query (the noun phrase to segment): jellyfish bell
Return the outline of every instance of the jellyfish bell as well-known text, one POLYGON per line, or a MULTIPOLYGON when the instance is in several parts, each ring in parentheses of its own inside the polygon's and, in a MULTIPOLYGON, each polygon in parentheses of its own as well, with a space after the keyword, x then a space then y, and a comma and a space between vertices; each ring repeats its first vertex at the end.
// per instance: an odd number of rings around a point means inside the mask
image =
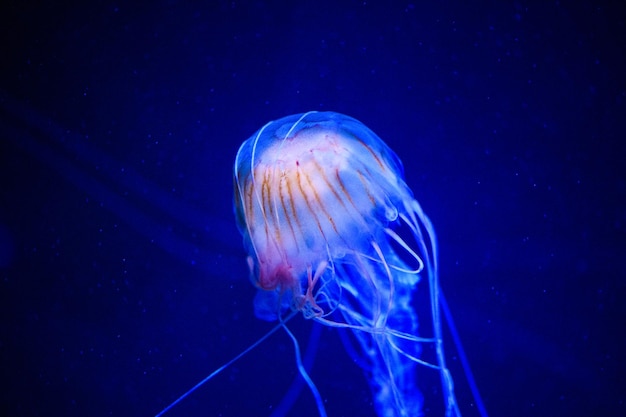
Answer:
POLYGON ((234 171, 236 216, 248 250, 252 281, 259 289, 256 307, 258 317, 274 317, 286 307, 265 311, 270 305, 269 299, 276 301, 288 294, 295 299, 301 296, 311 277, 307 270, 325 265, 331 269, 330 261, 344 259, 347 253, 368 253, 372 241, 381 241, 387 224, 398 219, 398 208, 412 199, 412 194, 402 179, 402 165, 394 153, 370 130, 355 119, 333 112, 310 112, 291 116, 267 124, 241 146, 236 158, 234 171))

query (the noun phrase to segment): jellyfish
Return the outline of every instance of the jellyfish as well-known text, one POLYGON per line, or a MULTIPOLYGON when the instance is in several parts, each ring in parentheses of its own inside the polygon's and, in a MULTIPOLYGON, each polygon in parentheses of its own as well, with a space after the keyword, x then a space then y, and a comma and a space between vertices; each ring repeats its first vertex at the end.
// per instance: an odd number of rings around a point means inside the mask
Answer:
POLYGON ((257 291, 253 302, 257 318, 278 323, 260 339, 198 383, 156 416, 161 416, 184 398, 280 329, 284 329, 293 341, 298 369, 314 397, 320 417, 326 416, 323 397, 302 363, 298 341, 286 325, 296 314, 351 335, 342 339, 347 350, 363 369, 370 386, 376 413, 382 417, 420 416, 427 410, 429 415, 460 416, 461 412, 455 394, 452 376, 446 364, 440 308, 446 317, 479 412, 482 416, 486 415, 438 282, 437 246, 434 228, 405 182, 401 160, 374 132, 355 119, 339 113, 312 111, 290 116, 268 123, 241 145, 234 163, 234 208, 237 224, 244 240, 251 280, 257 291), (422 394, 420 388, 422 375, 439 387, 422 394), (425 313, 418 321, 418 309, 425 313))
POLYGON ((446 416, 460 415, 444 353, 439 306, 436 239, 433 227, 404 180, 402 163, 393 151, 372 131, 356 119, 334 112, 309 112, 290 116, 268 123, 242 145, 237 154, 234 167, 234 204, 238 227, 244 237, 252 281, 258 290, 254 302, 256 317, 267 320, 280 320, 290 312, 301 312, 303 316, 328 326, 349 329, 357 345, 349 350, 358 352, 371 387, 378 415, 387 417, 420 415, 424 400, 417 387, 418 367, 430 368, 440 373, 442 398, 446 416), (430 304, 429 336, 418 337, 418 318, 413 303, 418 281, 427 280, 430 304), (431 351, 432 360, 425 359, 426 350, 431 351))

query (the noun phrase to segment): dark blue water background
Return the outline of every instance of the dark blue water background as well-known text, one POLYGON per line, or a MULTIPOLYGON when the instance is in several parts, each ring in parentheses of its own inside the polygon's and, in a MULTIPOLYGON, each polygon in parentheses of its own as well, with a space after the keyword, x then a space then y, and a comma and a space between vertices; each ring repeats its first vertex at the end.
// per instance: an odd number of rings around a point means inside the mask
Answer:
MULTIPOLYGON (((153 1, 143 5, 109 1, 41 4, 10 1, 1 6, 2 57, 0 95, 0 366, 3 378, 0 407, 1 415, 151 416, 272 327, 254 317, 245 255, 232 213, 232 164, 239 144, 269 120, 308 110, 331 110, 351 115, 369 126, 398 153, 405 165, 407 181, 438 231, 442 282, 488 411, 492 416, 625 415, 624 316, 626 225, 624 155, 626 109, 625 16, 623 7, 599 2, 494 2, 470 5, 465 2, 206 2, 212 5, 192 5, 176 1, 153 1)), ((292 345, 280 332, 174 409, 170 416, 268 416, 296 377, 292 345)), ((313 373, 331 416, 374 415, 367 382, 346 353, 335 331, 323 328, 313 373)), ((451 363, 464 416, 477 416, 451 348, 451 363)), ((301 393, 291 415, 314 416, 316 411, 309 392, 301 393)), ((290 324, 305 346, 312 324, 298 317, 290 324)))

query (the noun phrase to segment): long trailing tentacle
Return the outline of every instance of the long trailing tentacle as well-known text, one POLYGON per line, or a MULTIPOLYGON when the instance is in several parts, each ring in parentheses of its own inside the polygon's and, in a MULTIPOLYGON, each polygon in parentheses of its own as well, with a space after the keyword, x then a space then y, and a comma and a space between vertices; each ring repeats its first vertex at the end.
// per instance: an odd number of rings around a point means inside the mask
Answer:
POLYGON ((275 326, 259 339, 230 360, 215 370, 200 381, 155 415, 155 417, 160 417, 166 413, 199 388, 222 372, 227 368, 261 344, 278 330, 285 327, 285 323, 293 318, 298 312, 291 312, 288 316, 281 320, 281 322, 275 326))
POLYGON ((288 334, 292 341, 294 345, 294 349, 296 358, 296 362, 299 373, 306 382, 315 400, 318 411, 320 417, 325 417, 327 416, 322 398, 315 384, 308 374, 302 362, 299 344, 297 339, 284 323, 281 323, 284 330, 288 334))

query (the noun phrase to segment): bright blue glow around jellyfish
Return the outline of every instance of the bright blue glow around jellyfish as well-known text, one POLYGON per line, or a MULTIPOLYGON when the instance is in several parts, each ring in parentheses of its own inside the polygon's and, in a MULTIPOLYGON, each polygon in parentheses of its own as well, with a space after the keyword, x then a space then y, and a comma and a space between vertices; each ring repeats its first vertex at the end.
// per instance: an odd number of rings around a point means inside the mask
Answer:
POLYGON ((433 227, 404 180, 402 164, 393 151, 371 130, 355 119, 333 112, 310 112, 293 115, 269 123, 241 145, 234 166, 235 210, 239 228, 244 237, 253 284, 259 289, 254 303, 257 317, 268 320, 283 320, 292 310, 328 326, 350 329, 356 342, 359 359, 365 369, 380 416, 414 416, 421 415, 425 400, 431 409, 437 406, 418 391, 418 379, 421 372, 439 372, 444 415, 459 415, 451 377, 446 367, 441 332, 436 238, 433 227), (429 317, 421 320, 421 327, 429 329, 430 334, 418 337, 418 318, 413 302, 417 290, 428 291, 430 303, 429 317))

